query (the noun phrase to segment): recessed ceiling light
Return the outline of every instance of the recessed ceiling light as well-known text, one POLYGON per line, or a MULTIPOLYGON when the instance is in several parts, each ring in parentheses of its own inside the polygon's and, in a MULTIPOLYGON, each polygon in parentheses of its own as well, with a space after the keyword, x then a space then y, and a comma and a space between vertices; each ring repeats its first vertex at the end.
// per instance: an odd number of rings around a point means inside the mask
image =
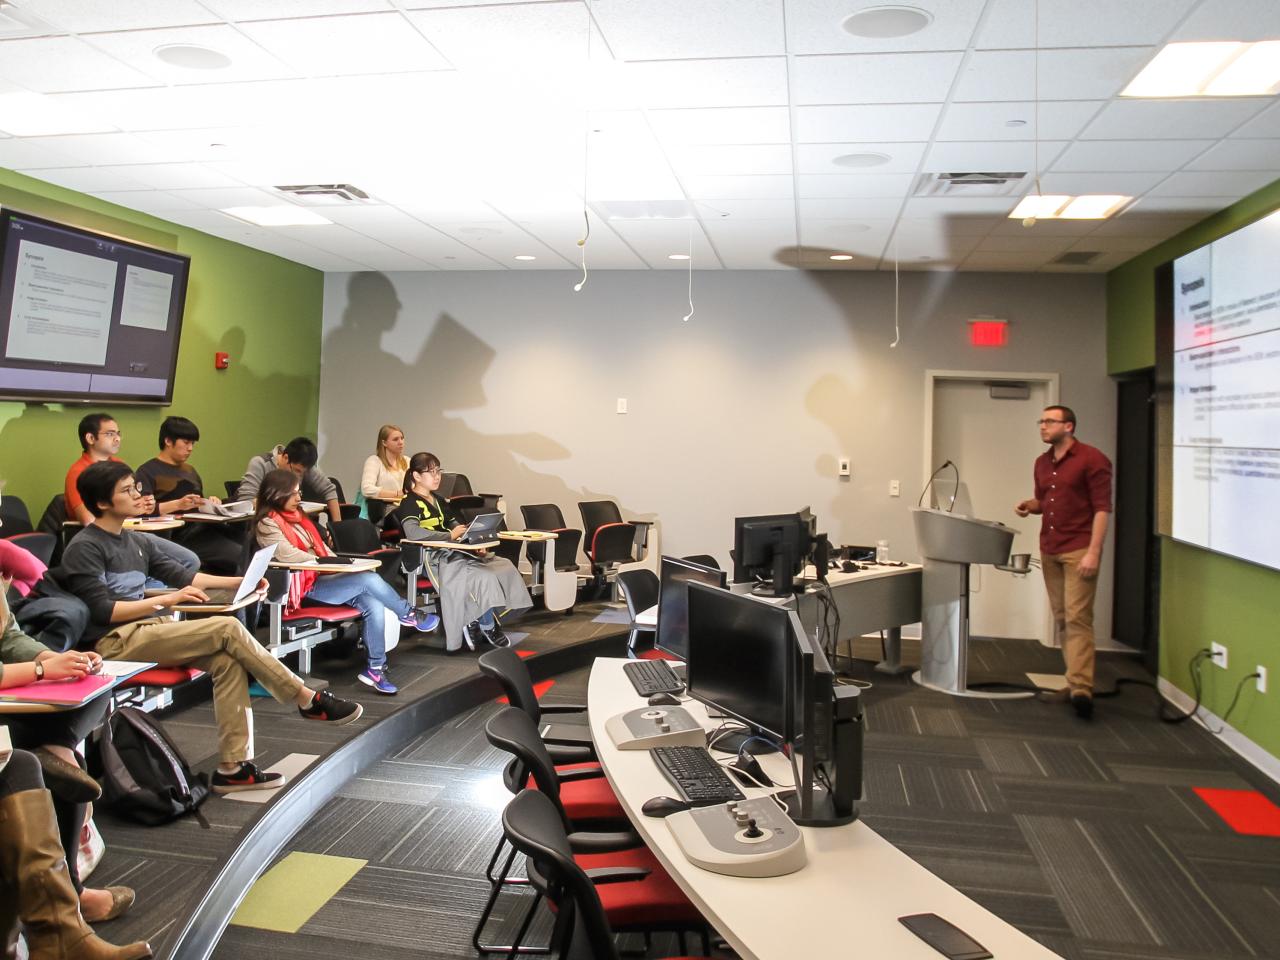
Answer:
POLYGON ((882 165, 889 162, 891 157, 883 153, 867 152, 865 153, 852 153, 836 157, 832 162, 837 165, 850 168, 868 168, 882 165))
POLYGON ((689 255, 685 254, 672 254, 668 256, 668 260, 683 261, 691 259, 689 255))
POLYGON ((853 259, 853 256, 848 254, 835 254, 829 256, 829 259, 833 261, 849 261, 853 259))
POLYGON ((1264 95, 1277 93, 1280 88, 1280 41, 1266 41, 1253 44, 1220 72, 1202 92, 1206 96, 1264 95))
POLYGON ((177 43, 158 46, 153 52, 158 59, 172 66, 193 70, 220 70, 230 66, 232 62, 228 56, 211 48, 194 44, 177 43))
POLYGON ((536 260, 536 257, 532 255, 515 255, 514 259, 518 261, 532 261, 536 260))
POLYGON ((1019 128, 1027 125, 1027 121, 1022 119, 1012 119, 1005 121, 1005 126, 1011 128, 1019 128))
POLYGON ((1025 196, 1009 215, 1010 219, 1036 220, 1043 219, 1106 219, 1132 201, 1132 197, 1120 195, 1084 195, 1077 197, 1066 195, 1033 195, 1025 196))
POLYGON ((1220 42, 1191 42, 1167 44, 1122 92, 1120 96, 1146 98, 1236 96, 1259 96, 1272 94, 1280 90, 1280 41, 1249 43, 1224 41, 1220 42))
POLYGON ((311 211, 292 205, 274 205, 272 206, 248 206, 225 208, 220 211, 234 218, 260 226, 296 226, 329 225, 331 221, 311 211))
POLYGON ((862 10, 846 18, 842 24, 844 30, 852 35, 873 39, 885 39, 901 37, 918 32, 929 26, 933 18, 929 12, 915 7, 905 6, 880 6, 862 10))

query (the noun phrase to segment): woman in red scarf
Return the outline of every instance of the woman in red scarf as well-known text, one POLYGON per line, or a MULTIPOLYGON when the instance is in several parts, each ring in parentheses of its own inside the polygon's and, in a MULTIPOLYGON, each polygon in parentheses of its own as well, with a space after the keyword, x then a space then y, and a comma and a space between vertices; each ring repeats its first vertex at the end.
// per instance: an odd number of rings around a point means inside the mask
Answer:
MULTIPOLYGON (((288 609, 296 609, 304 598, 325 604, 353 606, 361 611, 362 637, 367 652, 367 667, 357 678, 382 694, 393 695, 399 690, 387 677, 384 626, 385 610, 391 610, 403 625, 413 627, 421 632, 430 632, 438 626, 439 618, 433 614, 417 612, 376 573, 369 572, 322 575, 307 571, 295 572, 291 580, 288 609)), ((299 508, 301 500, 298 477, 290 469, 269 472, 260 485, 254 523, 256 538, 260 546, 278 544, 275 559, 288 563, 301 563, 333 554, 313 523, 299 508)))

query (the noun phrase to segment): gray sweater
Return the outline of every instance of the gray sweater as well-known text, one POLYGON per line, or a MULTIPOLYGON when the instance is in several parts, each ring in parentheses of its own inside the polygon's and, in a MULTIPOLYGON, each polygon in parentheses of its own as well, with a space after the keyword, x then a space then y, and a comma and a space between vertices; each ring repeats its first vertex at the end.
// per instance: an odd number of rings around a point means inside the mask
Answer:
MULTIPOLYGON (((236 500, 256 500, 261 483, 269 472, 278 469, 275 458, 284 451, 283 445, 278 445, 267 453, 254 456, 249 462, 237 491, 236 500)), ((318 466, 311 466, 301 478, 300 487, 303 499, 323 503, 338 499, 336 488, 332 481, 319 470, 318 466)))

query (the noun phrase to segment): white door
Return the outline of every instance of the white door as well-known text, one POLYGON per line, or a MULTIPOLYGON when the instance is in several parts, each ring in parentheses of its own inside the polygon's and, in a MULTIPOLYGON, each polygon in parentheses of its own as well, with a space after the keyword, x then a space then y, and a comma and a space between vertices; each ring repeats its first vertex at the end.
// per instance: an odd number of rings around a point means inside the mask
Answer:
MULTIPOLYGON (((988 383, 982 380, 940 379, 934 381, 932 421, 932 463, 934 467, 949 459, 959 467, 961 483, 953 512, 1006 524, 1016 531, 1012 551, 1038 557, 1039 517, 1018 518, 1013 511, 1014 504, 1033 495, 1032 463, 1044 450, 1035 424, 1046 402, 1047 385, 1032 382, 1027 400, 991 399, 988 383)), ((975 636, 1034 639, 1051 642, 1046 593, 1038 570, 1020 577, 981 564, 971 568, 970 633, 975 636)), ((933 505, 946 509, 954 488, 954 474, 948 467, 933 484, 933 505)))

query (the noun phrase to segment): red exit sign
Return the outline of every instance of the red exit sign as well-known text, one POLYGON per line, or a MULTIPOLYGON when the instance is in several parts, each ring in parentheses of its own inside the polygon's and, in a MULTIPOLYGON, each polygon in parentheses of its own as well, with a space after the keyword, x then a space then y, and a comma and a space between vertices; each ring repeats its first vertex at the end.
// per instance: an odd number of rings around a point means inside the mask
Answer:
POLYGON ((972 346, 979 347, 1002 347, 1007 345, 1008 339, 1008 321, 1001 319, 975 319, 969 321, 969 338, 972 346))

